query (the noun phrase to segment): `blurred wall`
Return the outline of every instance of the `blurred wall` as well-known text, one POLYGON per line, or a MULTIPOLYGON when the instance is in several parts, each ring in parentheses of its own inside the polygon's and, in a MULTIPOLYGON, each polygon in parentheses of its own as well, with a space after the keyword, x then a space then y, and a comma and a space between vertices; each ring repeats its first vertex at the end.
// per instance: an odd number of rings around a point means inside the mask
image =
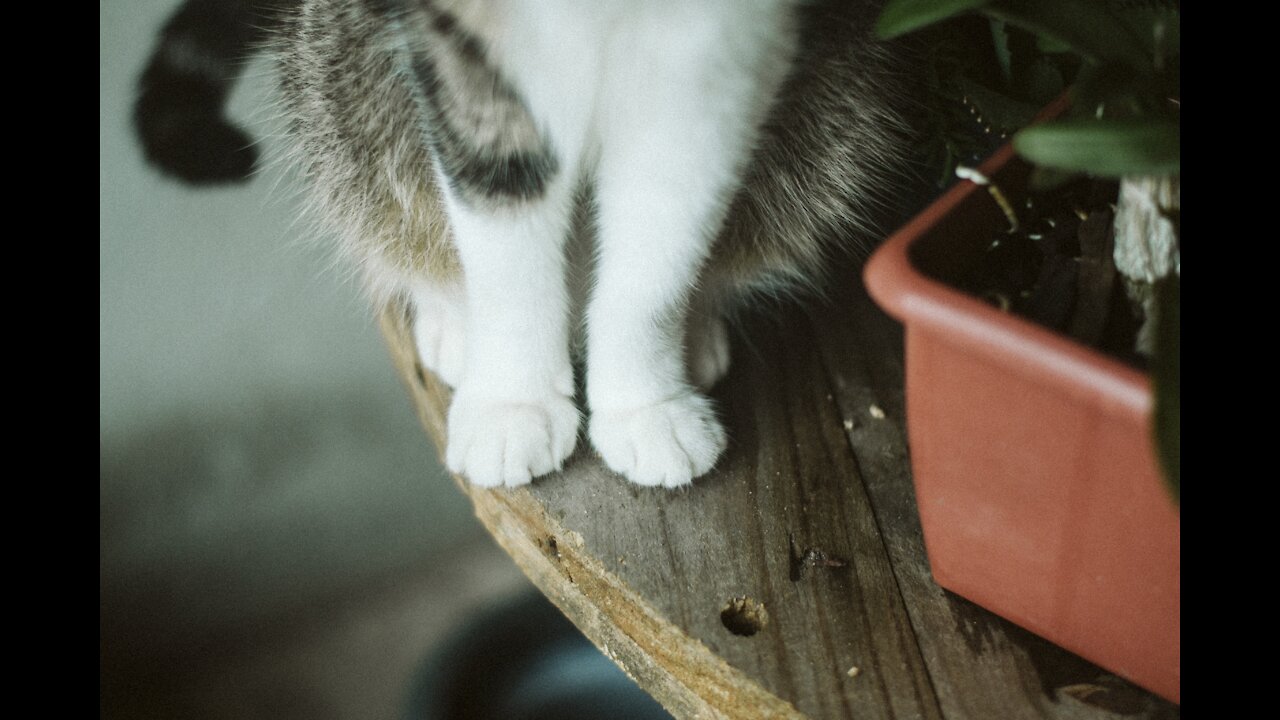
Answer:
MULTIPOLYGON (((372 314, 354 282, 333 266, 325 244, 303 233, 297 222, 296 181, 285 169, 268 167, 247 185, 195 190, 161 176, 144 164, 129 125, 133 88, 160 25, 177 4, 172 0, 100 0, 100 464, 102 632, 104 674, 122 664, 188 656, 201 642, 247 624, 268 622, 378 583, 385 585, 481 534, 466 502, 442 471, 388 360, 372 314)), ((230 112, 269 148, 280 128, 270 117, 271 65, 259 60, 234 94, 230 112)))

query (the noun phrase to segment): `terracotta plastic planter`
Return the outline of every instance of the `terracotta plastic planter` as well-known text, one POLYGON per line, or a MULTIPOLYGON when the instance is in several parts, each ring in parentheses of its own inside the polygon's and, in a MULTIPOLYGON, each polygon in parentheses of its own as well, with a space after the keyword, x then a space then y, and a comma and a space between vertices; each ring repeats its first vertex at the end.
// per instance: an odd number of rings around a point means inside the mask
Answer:
MULTIPOLYGON (((970 261, 1009 223, 986 189, 968 181, 959 183, 889 239, 868 264, 864 276, 872 297, 905 325, 907 421, 918 503, 931 567, 937 583, 1078 654, 1173 701, 1180 702, 1180 519, 1157 470, 1151 435, 1152 397, 1146 375, 1054 332, 999 310, 923 274, 970 261)), ((980 168, 1016 203, 1029 171, 1007 145, 980 168)))

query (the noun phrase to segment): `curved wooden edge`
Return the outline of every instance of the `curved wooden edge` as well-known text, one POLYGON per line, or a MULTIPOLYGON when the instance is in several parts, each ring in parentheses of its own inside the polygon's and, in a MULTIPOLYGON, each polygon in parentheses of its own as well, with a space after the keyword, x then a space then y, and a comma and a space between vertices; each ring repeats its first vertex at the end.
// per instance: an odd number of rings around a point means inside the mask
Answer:
MULTIPOLYGON (((525 490, 492 490, 473 488, 455 475, 460 488, 471 498, 478 519, 530 580, 607 656, 674 715, 683 718, 805 718, 794 706, 772 694, 670 622, 586 550, 581 534, 563 527, 525 490)), ((451 391, 418 362, 406 309, 392 304, 381 313, 380 324, 396 369, 412 395, 419 417, 442 457, 445 445, 445 422, 451 391)))

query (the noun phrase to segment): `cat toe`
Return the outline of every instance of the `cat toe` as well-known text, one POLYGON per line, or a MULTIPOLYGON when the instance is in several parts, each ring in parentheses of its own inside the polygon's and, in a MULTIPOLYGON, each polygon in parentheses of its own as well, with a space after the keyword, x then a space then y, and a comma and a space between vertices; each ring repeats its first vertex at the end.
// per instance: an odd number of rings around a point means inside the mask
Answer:
POLYGON ((711 469, 727 444, 725 432, 715 417, 709 400, 700 395, 688 394, 652 405, 634 409, 593 413, 590 430, 592 442, 608 466, 638 485, 674 488, 688 484, 711 469))
POLYGON ((536 401, 507 402, 491 399, 470 399, 461 391, 451 406, 448 419, 449 437, 446 452, 446 463, 451 471, 464 475, 471 484, 482 487, 515 486, 527 484, 537 477, 559 469, 575 448, 580 416, 571 399, 559 396, 536 401))

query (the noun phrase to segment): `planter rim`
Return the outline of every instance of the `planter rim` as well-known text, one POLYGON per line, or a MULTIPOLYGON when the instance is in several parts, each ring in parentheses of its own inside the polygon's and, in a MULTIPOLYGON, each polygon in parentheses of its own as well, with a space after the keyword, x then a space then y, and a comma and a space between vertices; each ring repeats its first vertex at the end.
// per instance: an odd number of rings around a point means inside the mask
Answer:
MULTIPOLYGON (((961 180, 896 232, 873 255, 864 269, 864 281, 871 296, 891 315, 905 323, 908 319, 931 332, 944 332, 948 339, 1025 374, 1056 379, 1074 392, 1093 397, 1115 411, 1148 416, 1152 410, 1152 396, 1149 376, 1070 338, 1015 315, 1002 312, 976 298, 921 273, 910 259, 910 247, 947 217, 957 207, 966 202, 993 202, 985 188, 969 180, 961 180)), ((1016 157, 1011 143, 1007 143, 981 165, 978 171, 992 179, 1016 157)))

